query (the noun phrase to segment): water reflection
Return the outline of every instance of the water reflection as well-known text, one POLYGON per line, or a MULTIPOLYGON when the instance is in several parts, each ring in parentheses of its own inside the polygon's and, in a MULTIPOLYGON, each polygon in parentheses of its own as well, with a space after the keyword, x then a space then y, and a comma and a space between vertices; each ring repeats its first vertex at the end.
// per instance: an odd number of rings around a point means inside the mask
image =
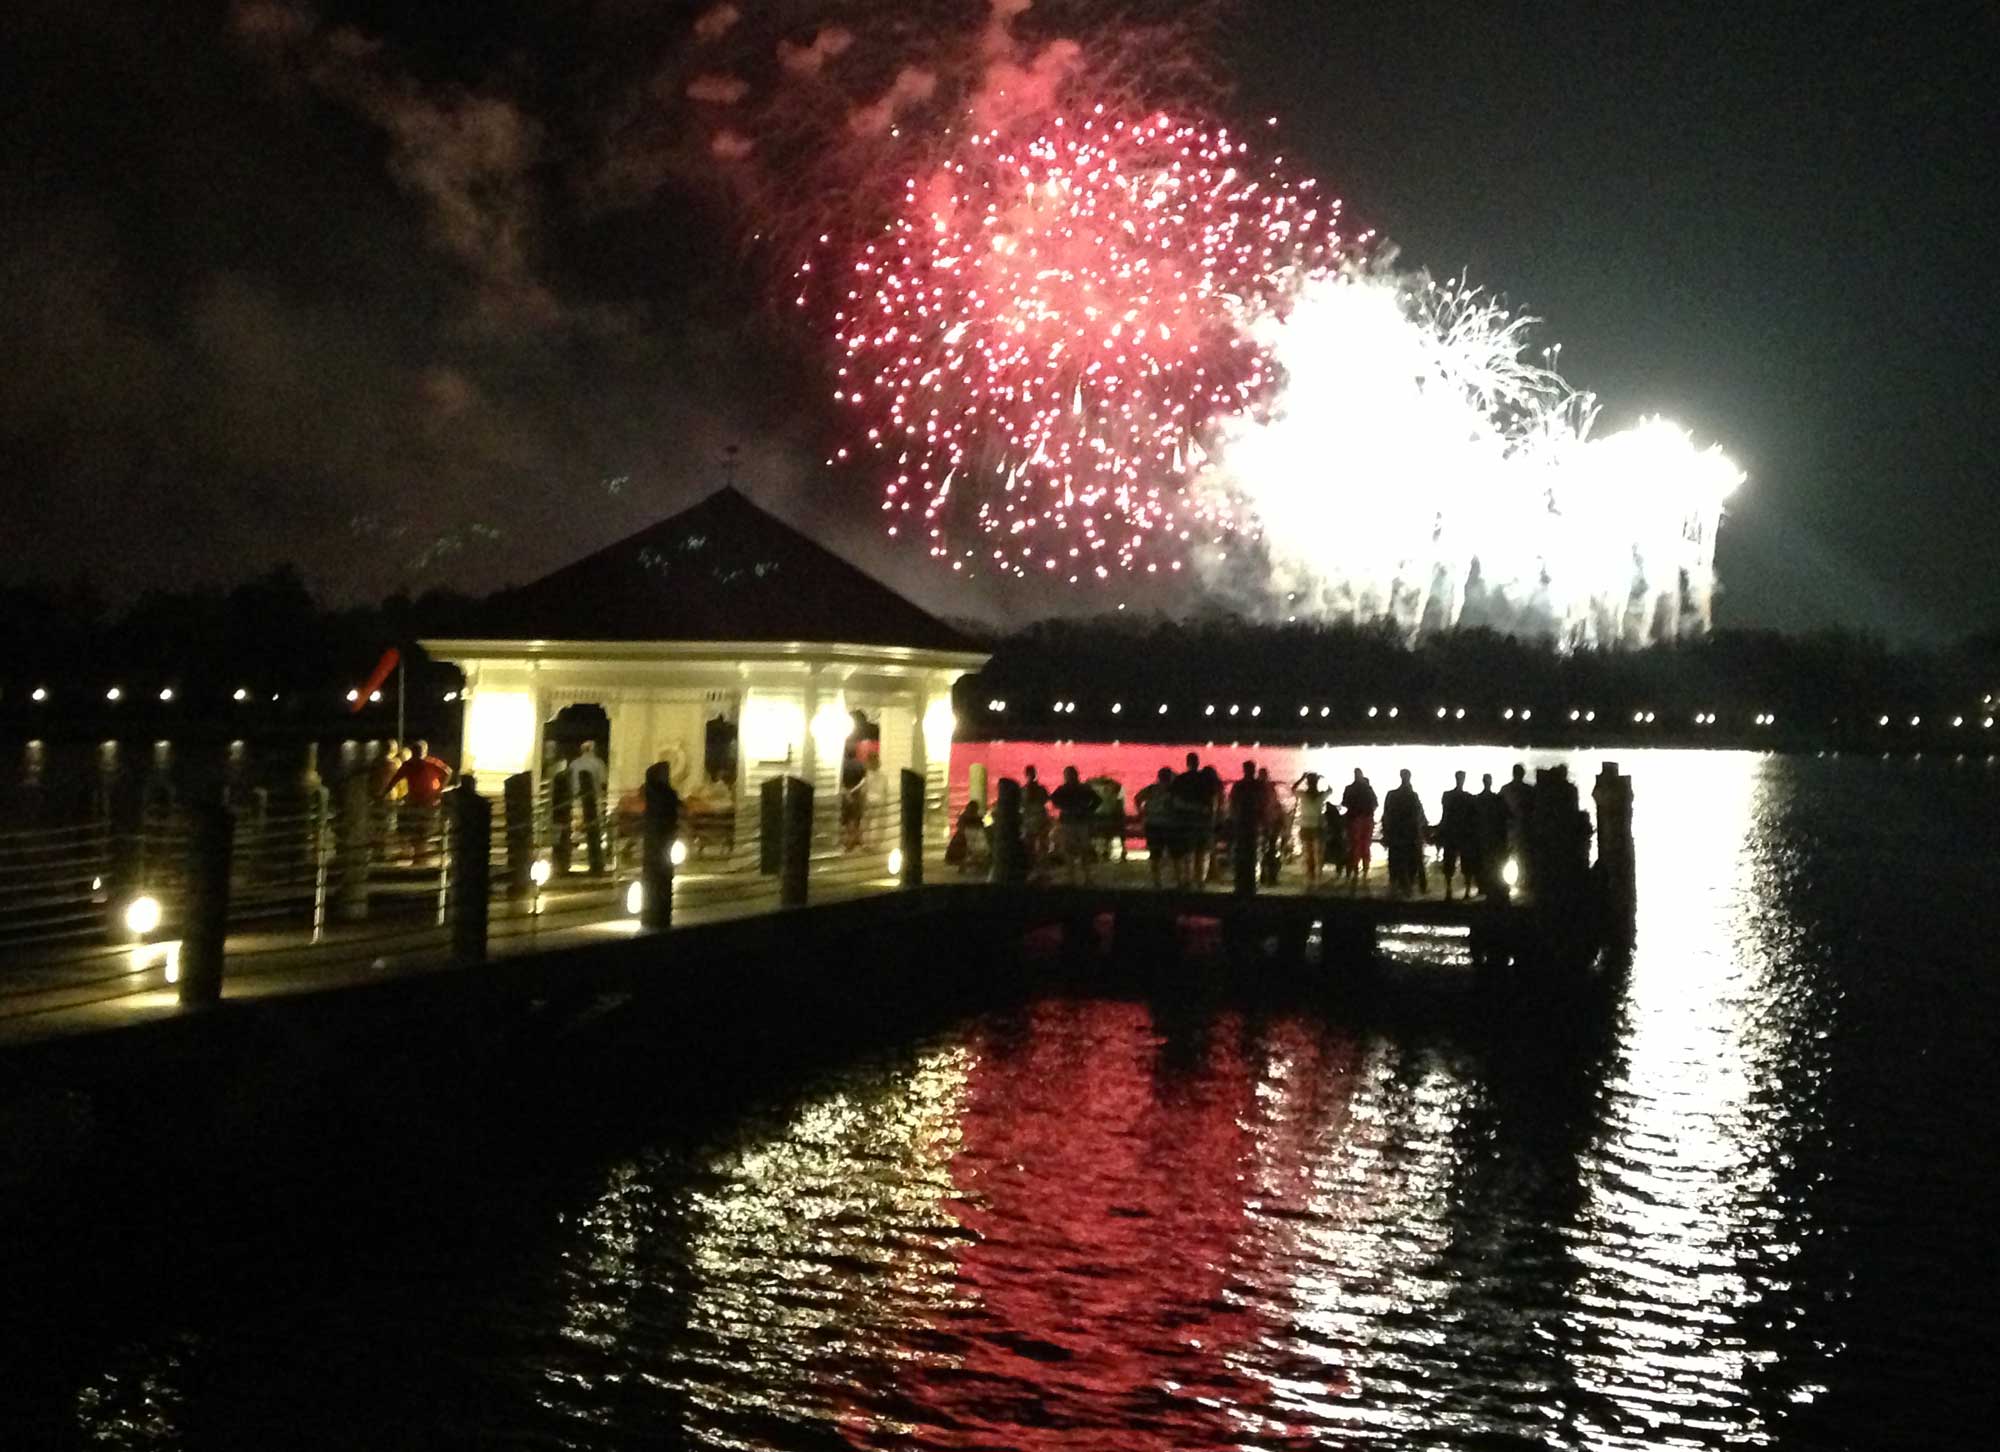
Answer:
MULTIPOLYGON (((1904 889, 1881 872, 1944 832, 1968 844, 1995 807, 1992 777, 1934 764, 1985 795, 1912 790, 1927 779, 1868 761, 1789 762, 1751 755, 1651 753, 1633 760, 1640 884, 1637 948, 1630 973, 1603 1014, 1490 1013, 1361 1026, 1318 1011, 1248 1012, 1217 1002, 1053 998, 843 1072, 698 1151, 666 1147, 611 1164, 513 1267, 414 1292, 458 1361, 481 1368, 490 1424, 561 1446, 1065 1448, 1881 1445, 1913 1419, 1970 1426, 1983 1300, 1964 1269, 1985 1263, 1992 1113, 1963 1089, 1985 1069, 1979 1005, 2000 1009, 1979 933, 1907 917, 1904 889)), ((116 1353, 82 1387, 79 1423, 131 1444, 189 1400, 188 1343, 163 1336, 152 1359, 116 1353)), ((317 1347, 277 1312, 198 1344, 307 1364, 317 1347)), ((1996 864, 1975 847, 1935 876, 1965 899, 1996 864)), ((339 1354, 386 1378, 402 1368, 347 1339, 339 1354)))

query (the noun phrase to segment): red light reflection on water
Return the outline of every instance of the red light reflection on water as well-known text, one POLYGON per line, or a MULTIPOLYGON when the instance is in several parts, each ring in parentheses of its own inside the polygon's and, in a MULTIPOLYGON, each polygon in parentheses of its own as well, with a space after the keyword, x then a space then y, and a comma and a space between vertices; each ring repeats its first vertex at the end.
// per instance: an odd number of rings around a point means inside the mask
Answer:
POLYGON ((1020 1037, 979 1045, 959 1121, 960 1145, 950 1165, 958 1221, 974 1233, 956 1267, 966 1306, 931 1325, 953 1353, 906 1363, 896 1387, 928 1447, 1163 1449, 1238 1444, 1315 1446, 1316 1436, 1276 1403, 1279 1378, 1311 1380, 1322 1397, 1347 1394, 1346 1377, 1323 1361, 1287 1351, 1293 1331, 1271 1307, 1285 1303, 1294 1219, 1307 1211, 1313 1138, 1344 1110, 1348 1069, 1302 1032, 1266 1029, 1253 1044, 1236 1015, 1220 1016, 1194 1045, 1170 1046, 1142 1004, 1109 1002, 1032 1011, 1020 1037), (1281 1088, 1272 1091, 1271 1060, 1284 1060, 1281 1088))

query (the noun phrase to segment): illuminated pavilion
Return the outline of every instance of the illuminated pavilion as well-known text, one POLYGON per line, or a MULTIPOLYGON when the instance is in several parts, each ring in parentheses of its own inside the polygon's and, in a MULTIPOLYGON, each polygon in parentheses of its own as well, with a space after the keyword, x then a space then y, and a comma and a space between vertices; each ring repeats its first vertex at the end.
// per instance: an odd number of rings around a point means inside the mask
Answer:
POLYGON ((841 758, 857 710, 879 731, 882 767, 892 776, 906 766, 926 775, 932 800, 941 800, 953 732, 952 687, 989 658, 980 645, 727 486, 690 508, 541 579, 494 597, 480 637, 422 641, 433 657, 458 667, 466 677, 462 769, 492 780, 525 770, 542 775, 544 731, 567 706, 596 705, 607 718, 609 789, 612 800, 636 788, 654 761, 670 761, 682 795, 703 787, 712 724, 734 725, 737 767, 731 791, 740 814, 767 778, 791 773, 815 784, 823 810, 834 801, 841 758))

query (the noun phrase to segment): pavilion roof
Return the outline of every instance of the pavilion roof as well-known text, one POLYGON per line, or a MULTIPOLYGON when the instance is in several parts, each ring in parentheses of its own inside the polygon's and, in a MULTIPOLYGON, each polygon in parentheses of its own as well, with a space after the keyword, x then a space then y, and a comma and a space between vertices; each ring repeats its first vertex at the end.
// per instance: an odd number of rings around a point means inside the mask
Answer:
POLYGON ((723 487, 689 508, 527 585, 503 591, 488 602, 481 636, 545 640, 819 642, 965 652, 981 650, 980 643, 931 614, 731 487, 723 487))

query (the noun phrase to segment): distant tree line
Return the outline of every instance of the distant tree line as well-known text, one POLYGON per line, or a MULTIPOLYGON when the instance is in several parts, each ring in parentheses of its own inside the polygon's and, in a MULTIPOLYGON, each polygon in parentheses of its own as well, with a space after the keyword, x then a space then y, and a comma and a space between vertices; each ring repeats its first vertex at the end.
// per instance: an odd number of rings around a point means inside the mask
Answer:
POLYGON ((1691 725, 1696 713, 1714 712, 1727 724, 1772 714, 1782 726, 1803 730, 1897 718, 1983 717, 2000 694, 2000 632, 1987 632, 1947 649, 1896 648, 1875 636, 1835 629, 1799 634, 1737 629, 1641 650, 1563 653, 1550 644, 1471 629, 1432 634, 1411 645, 1389 624, 1264 624, 1234 619, 1179 620, 1118 615, 1038 622, 995 641, 991 664, 966 682, 959 701, 981 731, 1075 735, 1100 729, 1117 703, 1122 724, 1169 704, 1167 720, 1183 733, 1215 706, 1262 707, 1257 720, 1267 730, 1299 725, 1302 705, 1315 723, 1328 705, 1343 727, 1365 718, 1365 706, 1396 707, 1405 726, 1466 710, 1468 719, 1492 722, 1505 711, 1532 710, 1541 722, 1590 709, 1607 725, 1651 710, 1663 725, 1691 725))
POLYGON ((283 565, 228 589, 151 590, 114 611, 86 580, 65 586, 0 587, 0 630, 8 644, 0 663, 0 715, 17 716, 27 707, 44 704, 53 719, 104 707, 106 690, 119 688, 131 713, 160 705, 159 692, 170 691, 180 714, 197 714, 245 689, 257 705, 312 715, 339 713, 343 691, 363 679, 391 644, 404 650, 412 699, 420 689, 435 698, 457 682, 456 672, 433 665, 413 643, 421 637, 452 634, 475 623, 481 604, 476 598, 446 591, 394 595, 378 604, 329 609, 314 598, 296 567, 283 565), (48 693, 43 704, 32 700, 37 689, 48 693))

